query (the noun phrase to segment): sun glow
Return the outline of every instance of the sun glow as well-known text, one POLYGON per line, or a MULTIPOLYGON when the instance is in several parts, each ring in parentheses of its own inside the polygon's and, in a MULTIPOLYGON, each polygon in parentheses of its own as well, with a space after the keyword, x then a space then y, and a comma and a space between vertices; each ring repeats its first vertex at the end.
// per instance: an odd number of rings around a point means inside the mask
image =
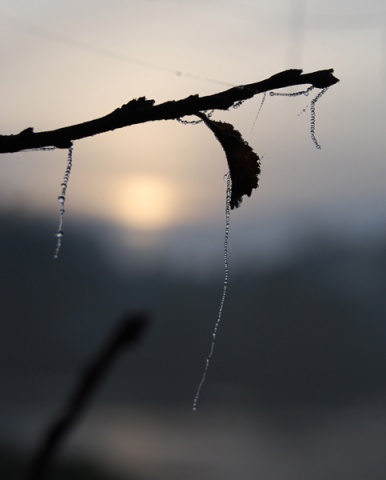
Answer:
POLYGON ((111 195, 112 205, 112 216, 122 224, 125 224, 135 229, 142 230, 160 230, 168 227, 176 221, 179 212, 178 203, 178 197, 175 186, 172 182, 160 177, 142 175, 140 176, 134 175, 114 182, 113 191, 111 195))

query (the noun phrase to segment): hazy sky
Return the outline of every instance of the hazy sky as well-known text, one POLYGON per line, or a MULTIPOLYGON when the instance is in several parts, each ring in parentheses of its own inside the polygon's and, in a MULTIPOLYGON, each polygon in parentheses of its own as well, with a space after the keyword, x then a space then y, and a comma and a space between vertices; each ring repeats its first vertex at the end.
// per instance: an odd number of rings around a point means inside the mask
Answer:
MULTIPOLYGON (((302 68, 306 71, 333 68, 341 82, 329 90, 316 105, 316 136, 323 149, 317 151, 309 136, 309 104, 312 97, 268 97, 252 130, 261 99, 257 97, 236 110, 218 113, 213 117, 233 122, 263 160, 260 186, 238 211, 232 212, 232 226, 239 234, 241 244, 251 246, 265 239, 272 244, 284 225, 296 225, 297 229, 330 225, 369 232, 383 227, 386 222, 385 159, 386 8, 383 0, 352 1, 273 0, 137 1, 77 1, 16 0, 12 2, 0 1, 0 40, 2 113, 0 127, 1 134, 16 133, 32 125, 36 131, 53 129, 104 115, 133 98, 144 96, 160 102, 197 93, 203 95, 224 90, 227 86, 258 81, 287 68, 302 68)), ((67 194, 66 215, 112 220, 123 227, 139 233, 140 243, 155 242, 172 229, 185 228, 223 228, 226 162, 221 148, 204 126, 184 126, 175 122, 157 122, 128 128, 75 142, 73 171, 67 194)), ((58 214, 57 198, 65 168, 66 150, 2 155, 0 166, 0 200, 3 205, 44 212, 55 218, 58 214)))

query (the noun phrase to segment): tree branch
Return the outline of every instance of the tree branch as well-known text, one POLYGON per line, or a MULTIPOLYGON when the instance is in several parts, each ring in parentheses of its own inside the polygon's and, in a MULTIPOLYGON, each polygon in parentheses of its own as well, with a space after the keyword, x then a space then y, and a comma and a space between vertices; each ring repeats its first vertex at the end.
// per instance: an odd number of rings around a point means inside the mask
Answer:
POLYGON ((292 69, 281 72, 265 80, 250 84, 237 86, 216 94, 202 97, 195 95, 176 101, 169 101, 155 106, 155 100, 148 100, 144 97, 132 100, 106 116, 79 124, 45 132, 36 132, 30 127, 15 135, 0 135, 0 153, 13 153, 28 149, 37 149, 46 147, 69 148, 73 141, 120 128, 151 121, 176 119, 188 115, 193 115, 205 110, 227 110, 237 102, 249 99, 258 94, 268 91, 296 85, 310 84, 317 88, 325 88, 333 85, 339 81, 333 74, 332 69, 303 74, 301 70, 292 69))
POLYGON ((132 313, 124 316, 111 337, 82 375, 79 382, 76 386, 63 412, 52 424, 43 439, 34 457, 26 476, 26 480, 41 480, 47 473, 49 467, 55 455, 68 434, 87 406, 106 373, 118 356, 126 347, 131 346, 139 340, 148 324, 148 317, 141 313, 132 313))

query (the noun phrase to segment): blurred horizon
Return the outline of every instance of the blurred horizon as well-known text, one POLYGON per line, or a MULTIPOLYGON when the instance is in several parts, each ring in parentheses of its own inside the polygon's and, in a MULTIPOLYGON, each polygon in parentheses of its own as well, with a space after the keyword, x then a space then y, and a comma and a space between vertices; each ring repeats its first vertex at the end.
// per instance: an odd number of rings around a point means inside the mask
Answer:
MULTIPOLYGON (((147 259, 139 254, 136 246, 119 251, 114 247, 115 259, 107 242, 93 234, 101 224, 79 226, 67 240, 67 246, 56 261, 52 257, 55 240, 49 233, 52 222, 38 217, 19 216, 15 212, 1 216, 1 273, 3 289, 1 293, 3 341, 11 334, 9 341, 3 343, 1 352, 3 373, 25 364, 28 372, 33 370, 33 359, 36 355, 38 369, 50 371, 56 363, 61 369, 76 359, 75 350, 69 356, 67 342, 83 345, 76 354, 86 358, 82 350, 97 344, 123 311, 148 310, 152 315, 158 344, 168 343, 165 334, 170 336, 171 347, 178 355, 190 353, 185 360, 192 366, 204 352, 217 316, 223 281, 222 246, 218 245, 217 264, 194 267, 199 257, 185 259, 185 265, 178 269, 168 255, 156 252, 147 259), (187 329, 183 335, 186 343, 181 350, 175 337, 182 334, 181 328, 187 329), (53 351, 51 344, 59 332, 65 335, 53 351), (80 329, 83 334, 73 336, 71 328, 80 329), (37 360, 51 355, 57 356, 56 360, 37 360), (45 302, 36 301, 44 291, 45 302), (38 344, 43 340, 48 351, 38 344), (20 349, 16 346, 20 341, 25 345, 20 349), (39 332, 39 338, 28 332, 39 332), (201 334, 194 332, 198 327, 202 329, 201 334)), ((367 343, 350 343, 349 338, 359 328, 369 335, 370 351, 374 354, 375 343, 386 344, 386 327, 383 323, 384 301, 383 288, 386 231, 377 238, 354 241, 350 237, 338 239, 325 232, 321 239, 314 234, 302 238, 297 249, 291 247, 274 263, 260 262, 264 252, 242 259, 233 267, 230 255, 229 282, 223 321, 219 334, 226 335, 222 330, 228 328, 233 349, 246 348, 251 341, 260 345, 254 355, 259 355, 258 350, 270 351, 269 341, 281 343, 280 349, 274 348, 274 354, 279 359, 287 337, 284 330, 294 328, 301 335, 292 337, 286 348, 296 351, 297 341, 305 347, 311 338, 315 349, 329 337, 330 349, 336 341, 344 359, 344 348, 368 348, 367 343), (322 328, 318 335, 312 333, 314 328, 322 328), (256 323, 250 321, 254 317, 260 320, 256 323)), ((226 372, 238 370, 234 381, 247 373, 246 367, 224 366, 229 361, 217 350, 215 362, 222 365, 216 373, 227 379, 226 372)), ((162 373, 157 370, 155 379, 167 375, 170 367, 162 373)), ((181 362, 176 357, 173 369, 178 369, 181 362)), ((329 355, 328 348, 323 355, 325 363, 329 355)), ((270 365, 263 362, 263 371, 270 365)), ((299 394, 307 388, 302 384, 299 394)), ((257 367, 254 359, 250 368, 257 367)), ((160 350, 155 356, 164 356, 160 350)), ((190 378, 191 371, 183 375, 190 378)), ((384 364, 379 363, 380 373, 384 364)), ((195 370, 201 366, 199 360, 195 370)))
POLYGON ((30 451, 65 403, 80 373, 97 353, 124 311, 148 311, 153 319, 143 341, 134 349, 123 354, 93 400, 90 410, 69 440, 64 454, 87 458, 124 475, 138 469, 139 479, 176 478, 193 464, 192 478, 217 478, 233 478, 237 471, 242 478, 268 469, 274 477, 287 465, 286 478, 299 478, 299 467, 305 479, 327 471, 339 472, 339 478, 358 478, 372 468, 373 478, 381 480, 384 470, 383 448, 386 388, 384 369, 386 361, 386 338, 385 313, 386 232, 370 238, 329 236, 302 238, 296 251, 293 247, 269 264, 260 261, 264 251, 249 257, 248 263, 231 258, 228 291, 214 355, 196 414, 191 411, 193 398, 203 368, 219 306, 223 281, 222 240, 215 237, 217 252, 209 267, 194 265, 200 255, 191 258, 185 251, 185 265, 156 249, 149 257, 139 255, 137 247, 111 248, 110 231, 104 240, 101 222, 79 224, 69 217, 63 250, 57 260, 52 259, 55 241, 52 231, 57 219, 19 214, 14 211, 0 216, 1 271, 0 312, 0 385, 0 443, 30 451), (212 460, 205 461, 208 448, 213 452, 212 460), (239 452, 238 441, 247 449, 239 452), (218 448, 220 437, 224 443, 218 448))

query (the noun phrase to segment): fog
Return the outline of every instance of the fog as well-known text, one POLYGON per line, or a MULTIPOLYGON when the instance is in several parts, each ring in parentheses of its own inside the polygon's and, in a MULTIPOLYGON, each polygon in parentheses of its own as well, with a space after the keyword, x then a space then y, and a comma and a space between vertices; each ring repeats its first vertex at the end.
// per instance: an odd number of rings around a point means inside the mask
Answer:
POLYGON ((222 291, 221 241, 218 248, 219 269, 176 269, 159 254, 159 261, 144 262, 135 250, 121 251, 122 263, 112 262, 107 238, 102 244, 92 232, 103 227, 100 223, 83 229, 68 221, 70 232, 58 260, 52 260, 54 221, 10 212, 1 219, 1 376, 1 440, 31 453, 51 421, 60 412, 80 374, 99 350, 125 311, 146 311, 152 319, 142 342, 120 358, 93 401, 86 416, 70 438, 63 452, 103 463, 122 475, 135 472, 139 478, 176 478, 187 470, 189 478, 246 478, 253 474, 287 478, 323 478, 327 471, 334 478, 361 478, 370 467, 374 478, 381 479, 385 472, 383 455, 386 336, 384 321, 385 237, 360 242, 347 239, 304 237, 300 249, 282 255, 281 260, 260 265, 259 255, 249 256, 249 263, 230 272, 227 297, 213 357, 195 414, 192 404, 210 344, 222 291))

